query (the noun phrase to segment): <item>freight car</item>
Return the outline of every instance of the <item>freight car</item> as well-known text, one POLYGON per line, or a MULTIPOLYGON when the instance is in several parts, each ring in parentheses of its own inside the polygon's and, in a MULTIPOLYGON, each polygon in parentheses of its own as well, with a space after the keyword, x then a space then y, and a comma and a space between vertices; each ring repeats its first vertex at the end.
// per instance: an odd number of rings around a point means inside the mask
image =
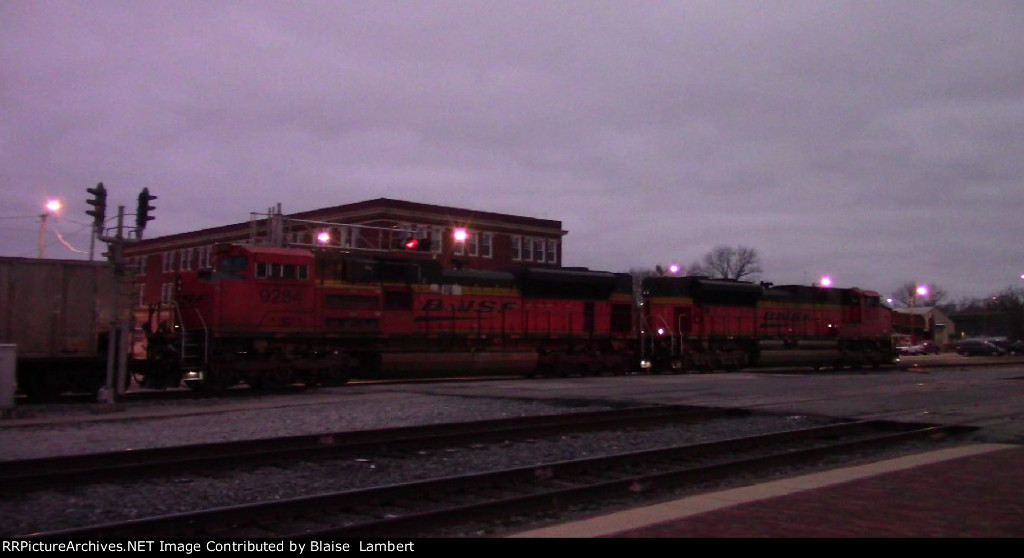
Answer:
POLYGON ((276 388, 295 383, 341 385, 353 377, 365 378, 476 372, 527 375, 627 373, 637 362, 631 279, 630 275, 570 268, 550 269, 530 268, 515 272, 449 269, 434 259, 392 259, 306 249, 226 243, 215 248, 212 269, 178 273, 172 303, 149 308, 141 326, 148 334, 145 361, 134 371, 144 387, 177 386, 181 380, 191 388, 218 390, 242 382, 259 389, 276 388))
POLYGON ((882 303, 879 293, 862 289, 744 282, 695 277, 646 277, 642 289, 641 341, 642 367, 654 372, 675 372, 767 366, 856 367, 867 366, 876 367, 893 362, 895 355, 892 339, 892 310, 882 303))
POLYGON ((0 343, 16 344, 16 379, 18 391, 33 399, 50 399, 63 392, 95 393, 106 381, 108 355, 107 348, 114 313, 117 284, 113 266, 105 263, 71 260, 0 257, 0 343))

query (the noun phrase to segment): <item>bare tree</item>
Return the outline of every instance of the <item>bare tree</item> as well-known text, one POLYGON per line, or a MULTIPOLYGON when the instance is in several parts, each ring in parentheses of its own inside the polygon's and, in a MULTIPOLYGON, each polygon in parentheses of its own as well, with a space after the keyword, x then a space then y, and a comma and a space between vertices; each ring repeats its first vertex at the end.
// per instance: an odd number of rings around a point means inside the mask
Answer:
POLYGON ((940 286, 934 284, 925 286, 918 282, 910 281, 902 284, 893 294, 893 300, 903 307, 908 307, 912 306, 923 307, 941 306, 948 297, 948 292, 940 286), (924 293, 918 291, 923 287, 924 293))
POLYGON ((687 271, 688 275, 704 275, 714 278, 721 278, 738 280, 746 278, 752 278, 762 272, 758 254, 755 249, 742 246, 733 247, 725 246, 717 246, 703 257, 703 259, 692 263, 687 271))

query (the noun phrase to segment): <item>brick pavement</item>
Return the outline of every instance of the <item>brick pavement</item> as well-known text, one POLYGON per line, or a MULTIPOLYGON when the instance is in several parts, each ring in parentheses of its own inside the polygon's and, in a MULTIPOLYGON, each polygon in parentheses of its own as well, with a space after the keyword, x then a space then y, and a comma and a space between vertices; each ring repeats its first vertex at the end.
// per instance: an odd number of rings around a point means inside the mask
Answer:
POLYGON ((669 504, 518 534, 517 537, 715 538, 855 538, 1024 538, 1024 446, 988 444, 900 459, 731 491, 717 495, 707 495, 669 504))

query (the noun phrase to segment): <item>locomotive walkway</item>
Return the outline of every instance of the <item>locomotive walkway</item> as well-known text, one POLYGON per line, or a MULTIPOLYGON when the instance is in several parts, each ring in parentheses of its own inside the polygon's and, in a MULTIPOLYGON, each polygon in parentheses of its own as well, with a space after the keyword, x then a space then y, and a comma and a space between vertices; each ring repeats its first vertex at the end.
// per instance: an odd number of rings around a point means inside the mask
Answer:
POLYGON ((1024 446, 1005 444, 981 444, 944 450, 693 497, 515 534, 518 538, 855 538, 1024 538, 1024 446))

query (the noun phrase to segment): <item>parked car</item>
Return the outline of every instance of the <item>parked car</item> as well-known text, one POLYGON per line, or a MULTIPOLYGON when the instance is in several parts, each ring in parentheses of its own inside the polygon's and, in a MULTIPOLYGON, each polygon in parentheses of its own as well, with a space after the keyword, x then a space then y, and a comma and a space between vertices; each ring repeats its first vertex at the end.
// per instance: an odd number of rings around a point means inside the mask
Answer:
POLYGON ((913 345, 901 345, 896 347, 896 351, 898 355, 903 356, 926 355, 931 354, 941 354, 941 349, 939 345, 931 341, 925 341, 921 343, 913 345))
POLYGON ((1008 354, 1013 355, 1024 355, 1024 340, 1016 340, 1018 341, 1011 342, 1004 345, 1002 347, 1007 350, 1008 354))
POLYGON ((1002 356, 1007 354, 1007 350, 990 341, 983 339, 966 339, 955 343, 955 353, 966 356, 1002 356))
POLYGON ((1005 337, 988 338, 988 340, 994 344, 1006 350, 1007 354, 1014 355, 1019 355, 1024 354, 1024 341, 1020 340, 1012 341, 1005 337))
POLYGON ((910 356, 916 354, 912 350, 913 346, 909 345, 897 345, 895 348, 896 354, 900 356, 910 356))

